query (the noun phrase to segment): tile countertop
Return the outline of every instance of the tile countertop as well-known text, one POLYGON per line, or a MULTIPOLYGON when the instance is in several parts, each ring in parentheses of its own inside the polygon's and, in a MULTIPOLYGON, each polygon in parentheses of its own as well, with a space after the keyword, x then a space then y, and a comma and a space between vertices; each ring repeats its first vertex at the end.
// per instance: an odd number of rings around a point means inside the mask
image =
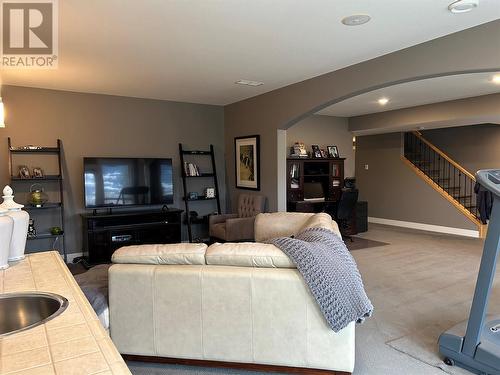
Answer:
POLYGON ((0 374, 25 375, 92 375, 131 374, 107 333, 100 323, 94 311, 61 258, 58 252, 52 251, 27 255, 25 259, 5 270, 0 272, 0 293, 8 293, 28 291, 53 292, 69 299, 69 306, 62 314, 42 325, 19 333, 0 338, 0 374))

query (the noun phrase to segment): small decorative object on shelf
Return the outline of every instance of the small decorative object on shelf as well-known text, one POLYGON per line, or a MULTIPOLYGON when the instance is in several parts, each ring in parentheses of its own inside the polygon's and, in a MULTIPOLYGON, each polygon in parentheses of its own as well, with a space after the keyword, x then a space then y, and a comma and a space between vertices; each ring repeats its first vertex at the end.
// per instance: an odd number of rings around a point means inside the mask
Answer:
POLYGON ((39 208, 43 207, 44 204, 48 202, 48 196, 44 191, 42 187, 38 184, 33 184, 30 188, 30 192, 28 196, 28 202, 34 207, 39 208), (39 188, 35 188, 36 186, 40 186, 39 188))
POLYGON ((322 158, 321 149, 320 151, 319 145, 311 145, 312 150, 312 154, 314 158, 322 158))
POLYGON ((339 154, 337 146, 329 146, 327 147, 328 153, 328 157, 333 158, 339 158, 339 154))
POLYGON ((44 174, 42 169, 39 167, 34 167, 32 171, 33 177, 36 178, 44 178, 44 174))
POLYGON ((188 199, 193 200, 198 199, 198 193, 196 192, 189 192, 188 195, 188 199))
POLYGON ((19 169, 19 177, 23 179, 27 179, 31 178, 31 175, 28 167, 26 166, 20 166, 19 169))
POLYGON ((56 236, 61 235, 63 234, 63 230, 58 226, 55 226, 50 228, 50 232, 51 234, 56 236))
POLYGON ((26 241, 29 219, 29 214, 25 211, 21 210, 24 206, 15 202, 12 188, 7 185, 3 190, 3 201, 0 205, 0 209, 8 211, 7 215, 12 218, 14 224, 13 229, 12 238, 10 244, 10 251, 8 261, 18 261, 24 259, 24 254, 26 245, 26 241))
POLYGON ((36 238, 37 234, 34 224, 34 220, 33 219, 29 219, 29 223, 28 227, 27 238, 36 238))
POLYGON ((209 187, 210 188, 205 188, 205 198, 215 198, 215 188, 209 187))
POLYGON ((292 157, 308 157, 307 151, 304 143, 302 142, 295 142, 293 147, 292 148, 293 152, 291 154, 292 157))

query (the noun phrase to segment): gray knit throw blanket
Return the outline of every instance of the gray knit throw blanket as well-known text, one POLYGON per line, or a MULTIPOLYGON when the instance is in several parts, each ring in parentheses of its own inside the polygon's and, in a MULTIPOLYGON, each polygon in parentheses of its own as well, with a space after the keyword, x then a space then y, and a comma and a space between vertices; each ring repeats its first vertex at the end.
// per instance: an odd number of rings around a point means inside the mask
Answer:
POLYGON ((373 307, 365 292, 362 280, 356 264, 341 238, 331 231, 323 228, 311 228, 303 231, 293 238, 287 237, 273 239, 269 241, 288 255, 290 259, 294 262, 316 300, 330 327, 336 332, 346 327, 349 323, 354 321, 360 323, 373 312, 373 307))

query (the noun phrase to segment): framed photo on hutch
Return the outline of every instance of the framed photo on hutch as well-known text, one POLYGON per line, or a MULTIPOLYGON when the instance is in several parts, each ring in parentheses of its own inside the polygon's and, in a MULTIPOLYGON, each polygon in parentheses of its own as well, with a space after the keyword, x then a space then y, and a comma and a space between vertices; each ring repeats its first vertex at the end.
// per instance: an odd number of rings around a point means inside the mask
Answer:
POLYGON ((327 147, 328 153, 328 157, 333 158, 339 158, 340 156, 339 157, 338 147, 336 146, 329 146, 327 147))
POLYGON ((254 136, 235 137, 235 172, 236 188, 255 190, 260 190, 260 135, 252 135, 254 136))

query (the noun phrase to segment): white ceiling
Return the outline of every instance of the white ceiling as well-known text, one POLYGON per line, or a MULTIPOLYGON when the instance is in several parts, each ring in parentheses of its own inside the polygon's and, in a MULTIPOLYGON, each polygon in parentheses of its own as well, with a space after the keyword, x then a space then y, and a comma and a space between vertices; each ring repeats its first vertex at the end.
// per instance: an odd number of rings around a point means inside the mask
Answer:
POLYGON ((410 107, 464 98, 496 93, 500 93, 500 85, 492 82, 493 73, 475 73, 434 78, 395 85, 385 88, 372 91, 343 101, 328 107, 318 112, 317 114, 324 115, 344 117, 349 117, 381 112, 410 107), (383 97, 390 100, 385 106, 381 106, 377 100, 383 97))
POLYGON ((416 44, 500 18, 500 0, 481 0, 479 8, 467 14, 452 14, 446 9, 451 0, 424 0, 412 1, 390 0, 377 1, 369 0, 158 0, 63 0, 59 2, 60 24, 60 56, 58 70, 2 70, 2 83, 7 84, 180 101, 225 105, 416 44), (372 21, 362 26, 348 28, 339 22, 344 16, 365 12, 372 16, 372 21), (265 85, 257 87, 238 86, 233 83, 240 79, 263 81, 265 85))

